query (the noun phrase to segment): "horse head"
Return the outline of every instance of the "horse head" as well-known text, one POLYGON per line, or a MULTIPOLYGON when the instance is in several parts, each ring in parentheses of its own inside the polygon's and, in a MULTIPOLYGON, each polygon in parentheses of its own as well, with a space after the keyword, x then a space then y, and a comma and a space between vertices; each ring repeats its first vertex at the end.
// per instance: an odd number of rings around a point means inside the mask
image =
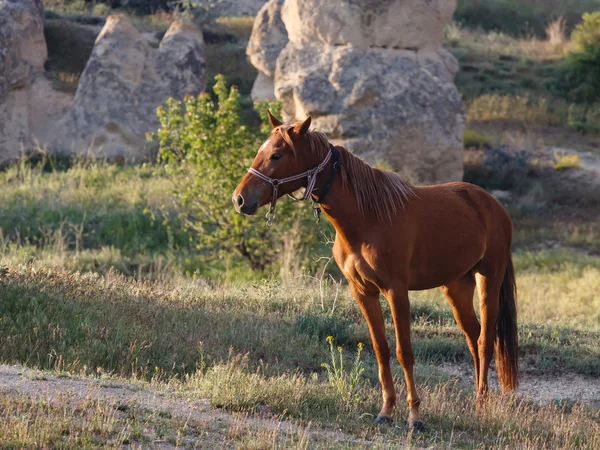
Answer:
POLYGON ((271 135, 260 147, 248 173, 244 177, 233 193, 232 200, 236 211, 249 215, 254 215, 261 206, 271 203, 272 210, 277 199, 283 195, 290 194, 307 185, 307 172, 311 167, 311 154, 305 151, 306 140, 305 138, 311 123, 311 117, 302 122, 297 122, 291 125, 285 125, 268 111, 269 120, 273 128, 271 135))

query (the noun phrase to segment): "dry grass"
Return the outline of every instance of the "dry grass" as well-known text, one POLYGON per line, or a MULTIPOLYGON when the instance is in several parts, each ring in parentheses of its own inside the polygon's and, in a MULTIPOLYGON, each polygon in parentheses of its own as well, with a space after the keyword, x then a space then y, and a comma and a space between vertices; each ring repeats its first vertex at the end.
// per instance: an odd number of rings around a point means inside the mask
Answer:
POLYGON ((562 17, 558 17, 557 19, 547 25, 545 30, 548 43, 554 47, 563 46, 567 40, 566 33, 566 20, 562 17))
POLYGON ((231 32, 240 39, 246 41, 248 40, 251 34, 255 18, 251 16, 242 16, 228 17, 224 16, 216 19, 216 23, 223 26, 231 32))
POLYGON ((74 406, 64 398, 57 398, 52 401, 41 396, 33 399, 18 397, 2 392, 0 396, 0 445, 4 448, 92 448, 96 447, 117 448, 130 442, 133 426, 140 426, 139 421, 128 420, 114 408, 93 399, 88 399, 74 406))
MULTIPOLYGON (((324 336, 331 334, 346 348, 368 341, 366 326, 346 288, 339 297, 334 315, 323 310, 317 281, 306 279, 285 284, 264 283, 253 286, 207 286, 184 280, 161 284, 135 281, 111 274, 104 277, 45 269, 31 262, 28 266, 7 266, 0 279, 0 292, 5 306, 0 323, 0 338, 3 342, 0 360, 80 374, 131 377, 148 381, 157 389, 176 389, 181 395, 209 399, 212 405, 230 410, 257 413, 266 406, 271 412, 309 424, 342 429, 359 439, 374 439, 383 446, 407 440, 418 446, 479 445, 566 448, 593 448, 600 437, 596 412, 584 406, 541 406, 535 402, 493 395, 487 410, 482 414, 475 412, 471 386, 457 385, 438 373, 432 365, 444 361, 470 361, 465 342, 454 322, 449 308, 438 291, 412 294, 414 344, 422 390, 424 413, 430 428, 420 436, 407 434, 403 427, 374 431, 370 422, 380 403, 375 361, 370 347, 365 349, 365 376, 358 387, 356 400, 349 404, 330 384, 321 363, 328 361, 328 348, 324 336)), ((553 370, 557 367, 590 375, 599 371, 598 319, 589 313, 599 308, 590 292, 597 290, 600 270, 595 261, 562 253, 536 259, 528 254, 515 256, 521 289, 520 304, 522 354, 535 361, 535 371, 553 370), (562 266, 560 260, 578 260, 577 264, 562 266)), ((262 440, 273 435, 263 430, 242 439, 246 441, 262 440)), ((399 424, 406 419, 406 410, 400 406, 395 415, 399 424)), ((301 434, 286 438, 301 446, 306 442, 301 434)), ((396 366, 401 394, 404 386, 396 366)))
POLYGON ((130 448, 134 449, 149 448, 267 448, 354 448, 350 443, 336 443, 335 436, 311 432, 310 426, 279 424, 274 419, 272 423, 261 420, 254 420, 245 413, 234 414, 225 421, 215 419, 214 414, 203 418, 201 414, 194 418, 174 417, 171 413, 140 408, 134 403, 106 402, 92 395, 82 398, 66 395, 69 381, 62 381, 65 385, 65 395, 46 396, 41 393, 32 397, 0 393, 0 447, 5 448, 58 448, 79 449, 98 448, 115 449, 130 448))
POLYGON ((543 126, 566 126, 576 127, 580 124, 584 124, 588 129, 600 129, 600 108, 597 104, 590 107, 581 105, 570 104, 562 100, 553 100, 546 98, 539 98, 514 95, 486 94, 467 102, 467 118, 469 122, 495 122, 519 124, 526 126, 538 125, 543 126))
POLYGON ((496 31, 485 32, 481 30, 466 28, 459 23, 453 22, 446 27, 445 32, 446 45, 455 48, 468 48, 476 54, 489 57, 495 55, 509 55, 517 57, 528 57, 538 60, 555 59, 560 58, 568 43, 563 34, 561 39, 561 22, 558 20, 548 25, 546 39, 539 38, 533 35, 518 38, 496 31))

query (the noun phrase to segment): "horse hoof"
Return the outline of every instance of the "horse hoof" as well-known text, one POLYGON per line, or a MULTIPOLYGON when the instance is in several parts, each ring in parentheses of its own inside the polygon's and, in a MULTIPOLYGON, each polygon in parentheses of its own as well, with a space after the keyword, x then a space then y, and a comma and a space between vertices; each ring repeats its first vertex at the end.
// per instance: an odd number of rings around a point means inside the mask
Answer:
POLYGON ((424 423, 421 421, 409 420, 408 422, 408 426, 410 430, 412 430, 419 431, 419 432, 424 430, 424 423))
POLYGON ((374 422, 376 425, 380 425, 385 424, 385 425, 394 423, 393 422, 393 420, 391 417, 382 415, 378 415, 375 420, 374 422))

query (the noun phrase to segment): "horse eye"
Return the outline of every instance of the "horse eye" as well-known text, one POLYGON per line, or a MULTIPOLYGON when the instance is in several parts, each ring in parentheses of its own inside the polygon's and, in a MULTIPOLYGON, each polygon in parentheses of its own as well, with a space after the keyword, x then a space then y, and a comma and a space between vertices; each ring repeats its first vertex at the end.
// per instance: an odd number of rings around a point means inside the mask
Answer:
POLYGON ((271 155, 270 159, 273 160, 279 160, 281 157, 281 155, 276 153, 272 155, 271 155))

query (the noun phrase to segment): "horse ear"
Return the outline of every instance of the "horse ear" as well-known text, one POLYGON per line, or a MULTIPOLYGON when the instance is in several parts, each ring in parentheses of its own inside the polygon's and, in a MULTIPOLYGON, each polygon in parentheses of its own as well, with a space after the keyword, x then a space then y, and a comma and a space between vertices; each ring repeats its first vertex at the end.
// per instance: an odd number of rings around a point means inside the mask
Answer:
POLYGON ((305 135, 307 131, 308 131, 311 124, 311 116, 308 116, 305 120, 304 122, 298 123, 294 126, 294 130, 296 134, 301 135, 305 135))
POLYGON ((270 122, 273 128, 274 128, 278 127, 282 125, 282 122, 278 120, 275 116, 273 116, 271 112, 267 108, 267 114, 270 122))

